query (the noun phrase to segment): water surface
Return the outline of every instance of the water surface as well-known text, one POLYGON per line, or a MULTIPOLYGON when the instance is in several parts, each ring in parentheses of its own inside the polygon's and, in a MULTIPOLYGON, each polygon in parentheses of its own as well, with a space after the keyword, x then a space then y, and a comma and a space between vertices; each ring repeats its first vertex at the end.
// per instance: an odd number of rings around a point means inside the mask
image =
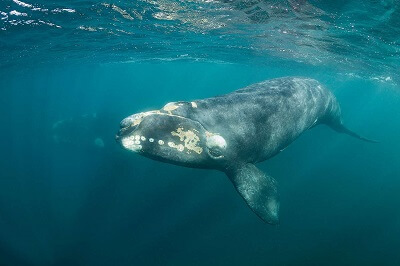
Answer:
POLYGON ((397 1, 172 1, 121 1, 100 3, 92 1, 39 1, 23 2, 15 0, 0 2, 0 116, 2 127, 0 133, 0 265, 11 265, 395 265, 399 264, 400 226, 400 177, 399 134, 400 130, 399 61, 399 9, 397 1), (121 119, 133 113, 159 108, 169 101, 199 99, 229 92, 259 81, 289 75, 315 77, 333 91, 342 106, 343 118, 348 127, 367 137, 380 140, 378 144, 365 143, 320 126, 305 133, 282 153, 258 166, 278 180, 281 194, 281 223, 278 227, 265 224, 246 206, 224 174, 215 171, 190 169, 152 161, 121 149, 113 140, 121 119))

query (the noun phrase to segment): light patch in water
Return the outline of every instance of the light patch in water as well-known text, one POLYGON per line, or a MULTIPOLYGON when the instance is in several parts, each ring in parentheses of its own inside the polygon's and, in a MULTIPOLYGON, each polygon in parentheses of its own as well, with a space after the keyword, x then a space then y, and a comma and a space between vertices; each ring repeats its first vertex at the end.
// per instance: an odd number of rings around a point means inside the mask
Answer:
POLYGON ((73 9, 63 8, 56 8, 51 11, 54 13, 60 13, 65 12, 69 13, 73 13, 77 12, 73 9))
POLYGON ((84 30, 88 31, 93 32, 97 31, 97 29, 93 27, 88 26, 88 27, 82 25, 78 27, 78 29, 83 30, 84 30))
POLYGON ((103 139, 99 137, 94 140, 94 144, 98 147, 103 148, 105 146, 104 143, 103 139))
POLYGON ((27 16, 27 13, 22 13, 15 10, 13 10, 9 12, 10 15, 19 16, 27 16))
POLYGON ((28 4, 18 0, 13 0, 13 2, 17 4, 18 5, 19 5, 23 7, 28 7, 29 8, 34 7, 30 4, 28 4))
POLYGON ((120 14, 126 19, 130 20, 134 20, 134 18, 125 10, 124 10, 121 8, 113 4, 102 3, 101 5, 106 6, 104 7, 112 8, 112 10, 113 10, 120 14))

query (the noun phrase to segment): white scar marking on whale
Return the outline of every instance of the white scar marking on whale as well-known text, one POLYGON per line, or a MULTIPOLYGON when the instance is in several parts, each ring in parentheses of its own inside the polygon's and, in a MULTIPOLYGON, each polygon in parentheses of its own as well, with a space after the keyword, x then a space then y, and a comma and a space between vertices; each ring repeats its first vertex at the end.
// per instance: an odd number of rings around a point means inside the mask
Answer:
POLYGON ((142 148, 141 144, 140 146, 140 140, 138 145, 137 142, 134 137, 135 136, 128 136, 130 137, 123 138, 121 142, 123 146, 124 147, 129 150, 136 152, 140 151, 142 148))
POLYGON ((183 105, 180 103, 170 102, 171 103, 167 103, 163 108, 163 110, 169 112, 167 113, 172 114, 172 110, 173 111, 177 109, 181 106, 183 105))
POLYGON ((206 144, 208 148, 218 147, 224 149, 226 148, 227 144, 225 140, 222 136, 215 134, 209 133, 209 136, 208 134, 206 144))
POLYGON ((168 146, 172 148, 176 149, 180 152, 182 152, 184 149, 184 145, 180 144, 178 144, 178 145, 173 142, 168 142, 168 146))
POLYGON ((176 129, 176 131, 172 131, 170 135, 179 137, 180 141, 184 143, 184 147, 189 151, 193 151, 197 153, 197 154, 201 154, 203 150, 202 147, 198 146, 199 141, 200 143, 200 139, 198 136, 194 131, 198 131, 194 129, 185 131, 182 127, 176 129))

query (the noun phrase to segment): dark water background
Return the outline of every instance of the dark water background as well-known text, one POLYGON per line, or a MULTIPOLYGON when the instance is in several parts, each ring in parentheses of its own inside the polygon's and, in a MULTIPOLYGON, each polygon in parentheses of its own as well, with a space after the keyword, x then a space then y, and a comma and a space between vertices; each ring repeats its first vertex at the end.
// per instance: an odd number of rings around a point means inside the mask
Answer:
POLYGON ((15 1, 4 1, 0 10, 8 14, 1 24, 0 113, 0 265, 400 265, 400 229, 400 97, 398 83, 398 34, 390 29, 396 28, 397 1, 350 2, 345 6, 339 2, 284 2, 291 12, 277 15, 248 11, 252 6, 267 3, 272 11, 270 2, 218 1, 141 1, 117 4, 135 19, 125 18, 114 8, 91 2, 63 1, 31 4, 51 11, 39 11, 15 1), (276 178, 280 184, 281 204, 281 223, 278 227, 264 224, 244 203, 224 174, 215 171, 190 169, 156 162, 121 149, 113 140, 120 120, 131 113, 159 108, 169 101, 198 99, 229 92, 258 81, 288 75, 300 75, 318 79, 333 91, 341 104, 345 125, 365 136, 379 140, 379 144, 365 143, 320 126, 307 132, 275 158, 259 164, 260 168, 276 178), (261 46, 253 47, 252 30, 263 29, 303 29, 308 35, 291 35, 306 42, 319 28, 292 27, 300 22, 315 23, 310 17, 327 24, 322 41, 332 42, 332 49, 323 49, 321 45, 301 46, 283 33, 257 40, 261 46), (366 28, 374 29, 370 46, 358 39, 340 39, 334 30, 342 17, 350 17, 362 37, 366 28), (223 21, 228 16, 241 19, 231 23, 224 35, 218 31, 227 27, 204 28, 187 19, 213 17, 223 21), (143 35, 135 40, 98 30, 102 27, 132 29, 143 35), (168 13, 182 16, 167 21, 155 13, 183 3, 191 3, 198 6, 168 13), (204 4, 229 5, 221 18, 198 7, 204 4), (267 42, 294 49, 292 53, 276 53, 272 45, 262 46, 267 42), (10 12, 17 9, 28 14, 17 16, 17 21, 35 20, 39 24, 12 21, 10 12), (309 8, 297 13, 294 3, 302 3, 309 8), (56 8, 73 8, 75 12, 50 12, 56 8), (348 41, 348 54, 339 48, 343 40, 348 41), (104 147, 95 144, 96 137, 103 139, 104 147), (83 26, 97 27, 97 31, 79 29, 83 26), (157 23, 165 26, 158 32, 153 29, 157 23), (38 21, 60 24, 61 29, 38 21), (380 53, 374 57, 370 54, 378 46, 380 53), (55 126, 60 120, 68 126, 60 128, 55 126), (135 5, 142 18, 132 11, 135 5), (156 43, 167 49, 154 49, 156 43), (245 30, 232 33, 232 28, 245 30), (142 47, 138 53, 132 46, 142 47), (391 45, 384 44, 390 36, 391 45), (140 13, 141 8, 151 11, 140 13))

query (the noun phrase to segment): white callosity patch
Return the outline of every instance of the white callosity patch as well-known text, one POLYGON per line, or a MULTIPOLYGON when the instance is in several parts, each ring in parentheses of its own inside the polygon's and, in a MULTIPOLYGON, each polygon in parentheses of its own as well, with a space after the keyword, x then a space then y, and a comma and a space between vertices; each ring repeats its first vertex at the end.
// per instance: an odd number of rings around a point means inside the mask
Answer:
POLYGON ((138 113, 130 116, 121 121, 121 125, 125 127, 134 126, 138 125, 142 122, 143 118, 149 115, 156 114, 160 114, 160 111, 156 110, 155 111, 151 111, 138 113))
POLYGON ((202 148, 197 145, 200 140, 196 133, 195 133, 191 130, 186 131, 182 128, 177 128, 177 130, 176 131, 172 131, 171 134, 173 136, 178 136, 181 142, 184 142, 184 147, 189 151, 187 152, 193 151, 197 153, 197 154, 201 154, 203 150, 202 148))
POLYGON ((182 144, 178 144, 180 145, 177 145, 177 150, 182 152, 184 150, 184 146, 182 144))
POLYGON ((173 142, 168 142, 168 146, 172 148, 176 149, 181 152, 184 151, 184 145, 180 144, 176 144, 173 142))
POLYGON ((206 137, 207 135, 207 139, 206 144, 208 148, 212 148, 217 147, 223 149, 225 149, 227 145, 227 144, 224 138, 220 135, 207 132, 206 137))
POLYGON ((121 140, 121 145, 122 143, 123 147, 129 150, 137 152, 141 150, 142 148, 141 144, 140 146, 140 141, 135 140, 135 137, 133 136, 128 136, 130 137, 126 137, 121 140))
POLYGON ((181 106, 183 105, 181 103, 169 102, 171 103, 167 103, 163 108, 164 111, 166 111, 170 114, 172 114, 172 110, 173 111, 177 109, 181 106))
MULTIPOLYGON (((167 145, 181 152, 187 149, 187 153, 193 151, 199 154, 204 150, 196 144, 201 140, 194 131, 190 130, 184 131, 183 128, 179 128, 175 131, 170 133, 174 136, 178 136, 182 143, 178 144, 173 142, 168 142, 167 145)), ((144 118, 150 115, 161 115, 177 117, 182 117, 171 113, 183 105, 183 103, 170 102, 163 107, 162 110, 168 113, 161 112, 160 110, 156 110, 145 112, 138 113, 130 116, 124 119, 121 123, 122 130, 130 128, 138 125, 142 122, 144 118)), ((151 143, 157 141, 153 138, 146 138, 145 136, 133 135, 122 140, 122 145, 128 149, 137 150, 142 148, 140 141, 144 141, 147 139, 151 143)), ((214 139, 214 143, 221 146, 226 146, 225 140, 221 137, 216 136, 216 139, 214 139)), ((164 140, 161 139, 156 142, 160 145, 165 145, 164 140)), ((195 102, 191 102, 191 106, 194 108, 197 108, 197 104, 195 102)))
POLYGON ((172 111, 177 109, 178 108, 184 104, 180 103, 177 103, 179 104, 173 103, 169 103, 163 107, 163 110, 168 112, 169 113, 164 113, 159 110, 155 110, 134 114, 128 117, 127 117, 121 121, 121 126, 125 128, 130 128, 128 127, 136 126, 140 124, 144 118, 150 115, 162 115, 176 117, 184 118, 184 117, 177 115, 172 114, 172 111))
POLYGON ((168 142, 168 146, 171 147, 175 147, 176 144, 172 142, 168 142))

